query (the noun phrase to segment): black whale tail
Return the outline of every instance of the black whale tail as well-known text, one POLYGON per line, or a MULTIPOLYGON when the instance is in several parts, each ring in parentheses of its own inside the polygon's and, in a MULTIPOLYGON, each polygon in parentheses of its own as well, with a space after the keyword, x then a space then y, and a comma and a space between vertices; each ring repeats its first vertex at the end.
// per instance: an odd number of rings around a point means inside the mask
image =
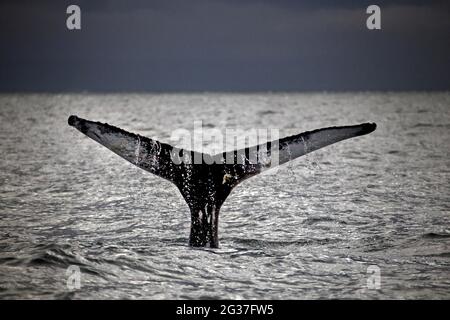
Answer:
MULTIPOLYGON (((177 163, 173 157, 173 147, 167 144, 123 130, 108 124, 86 120, 73 115, 68 118, 68 124, 115 153, 126 160, 139 167, 174 183, 179 189, 191 211, 191 224, 190 245, 218 247, 218 225, 219 211, 221 206, 234 187, 244 180, 275 166, 280 165, 313 151, 337 142, 373 132, 376 128, 376 123, 365 123, 357 125, 325 128, 306 132, 244 149, 227 152, 213 156, 216 159, 232 159, 231 164, 229 161, 210 164, 177 163), (258 161, 254 162, 249 161, 253 153, 257 154, 258 161)), ((203 158, 203 154, 185 150, 177 150, 177 153, 190 154, 191 160, 199 155, 203 158)))
POLYGON ((68 124, 74 127, 90 138, 104 146, 121 157, 142 169, 150 172, 172 182, 175 182, 179 172, 179 168, 172 162, 171 154, 173 147, 167 144, 136 134, 132 133, 111 125, 104 123, 86 120, 73 115, 68 118, 68 124))

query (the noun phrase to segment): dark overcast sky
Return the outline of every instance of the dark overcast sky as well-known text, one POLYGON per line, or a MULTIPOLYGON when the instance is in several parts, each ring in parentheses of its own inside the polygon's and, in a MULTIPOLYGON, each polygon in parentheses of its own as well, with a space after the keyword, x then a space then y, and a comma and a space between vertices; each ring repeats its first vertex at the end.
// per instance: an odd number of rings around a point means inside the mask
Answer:
POLYGON ((400 1, 263 0, 138 0, 35 1, 0 0, 0 91, 222 91, 391 90, 450 90, 450 5, 450 1, 400 1), (366 7, 371 4, 380 5, 382 12, 382 31, 369 31, 366 27, 366 7), (69 31, 66 27, 66 9, 69 4, 78 4, 82 11, 82 31, 69 31))

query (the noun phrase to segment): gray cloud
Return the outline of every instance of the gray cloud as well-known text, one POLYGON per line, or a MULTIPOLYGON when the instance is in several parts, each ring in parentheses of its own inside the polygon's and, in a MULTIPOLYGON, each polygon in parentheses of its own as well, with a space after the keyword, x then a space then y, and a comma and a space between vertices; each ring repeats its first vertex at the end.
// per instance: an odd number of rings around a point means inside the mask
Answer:
POLYGON ((240 1, 211 0, 187 1, 104 1, 77 1, 82 9, 82 31, 70 32, 65 27, 65 9, 71 1, 51 1, 20 3, 6 1, 1 3, 1 13, 0 90, 275 90, 379 90, 448 89, 450 85, 449 72, 450 60, 448 5, 440 1, 391 1, 379 1, 382 11, 382 31, 368 31, 365 27, 365 1, 340 1, 338 6, 332 1, 258 1, 254 0, 240 1))

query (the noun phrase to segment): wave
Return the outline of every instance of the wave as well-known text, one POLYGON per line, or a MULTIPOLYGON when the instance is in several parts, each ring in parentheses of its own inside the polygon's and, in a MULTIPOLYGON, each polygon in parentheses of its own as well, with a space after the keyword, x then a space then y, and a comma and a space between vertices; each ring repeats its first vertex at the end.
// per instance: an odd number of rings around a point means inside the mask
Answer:
POLYGON ((345 221, 339 220, 329 217, 307 217, 302 223, 306 225, 311 225, 323 222, 332 222, 340 224, 347 224, 345 221))
POLYGON ((332 239, 328 238, 318 239, 303 239, 287 241, 277 241, 265 240, 246 238, 228 238, 225 240, 229 240, 237 244, 244 245, 247 247, 252 248, 258 247, 259 248, 263 247, 266 248, 271 248, 291 246, 302 246, 319 245, 323 245, 338 242, 342 240, 338 239, 332 239))
POLYGON ((413 124, 412 128, 427 128, 431 127, 440 128, 450 128, 450 124, 441 124, 423 123, 418 123, 414 125, 413 124))
POLYGON ((423 238, 434 239, 441 239, 450 238, 450 233, 440 233, 430 232, 422 235, 423 238))
POLYGON ((16 250, 16 254, 7 253, 0 256, 0 264, 11 266, 34 267, 43 266, 61 268, 66 268, 72 265, 78 266, 83 273, 87 273, 92 275, 104 277, 103 272, 96 269, 93 264, 88 259, 83 257, 74 251, 77 249, 67 244, 36 244, 36 245, 29 247, 25 250, 16 250))

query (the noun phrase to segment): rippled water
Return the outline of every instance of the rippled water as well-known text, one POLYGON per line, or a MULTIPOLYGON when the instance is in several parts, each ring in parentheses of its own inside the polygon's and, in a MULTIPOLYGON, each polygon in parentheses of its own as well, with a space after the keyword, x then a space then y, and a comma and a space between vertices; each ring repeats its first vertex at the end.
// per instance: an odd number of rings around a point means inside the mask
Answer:
POLYGON ((303 299, 308 298, 450 298, 450 93, 435 93, 361 94, 225 94, 0 95, 1 143, 0 200, 0 298, 175 298, 303 299), (70 114, 110 123, 134 132, 168 142, 172 131, 179 128, 193 129, 193 121, 202 120, 206 128, 281 128, 282 136, 322 127, 375 121, 379 128, 372 134, 338 143, 282 166, 276 175, 262 175, 249 179, 235 189, 220 211, 220 249, 195 249, 187 246, 190 222, 189 210, 175 186, 132 165, 67 125, 67 118, 70 114), (71 265, 79 266, 81 271, 81 288, 73 291, 67 287, 67 268, 71 265), (378 266, 381 275, 380 290, 367 288, 370 265, 378 266))

